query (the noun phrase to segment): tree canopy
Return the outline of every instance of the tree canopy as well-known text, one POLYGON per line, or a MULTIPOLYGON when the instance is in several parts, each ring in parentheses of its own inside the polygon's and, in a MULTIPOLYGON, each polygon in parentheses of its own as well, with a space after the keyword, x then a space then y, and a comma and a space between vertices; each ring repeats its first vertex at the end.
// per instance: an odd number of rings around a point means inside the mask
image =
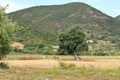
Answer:
POLYGON ((0 59, 4 57, 6 56, 4 55, 7 55, 10 51, 11 47, 10 49, 10 45, 12 38, 14 30, 15 23, 11 21, 13 20, 9 19, 5 13, 5 9, 1 7, 0 8, 0 59))
POLYGON ((81 59, 77 56, 77 52, 76 54, 78 48, 82 48, 81 49, 86 46, 88 45, 83 46, 83 43, 85 39, 85 36, 83 28, 82 28, 79 26, 73 26, 71 27, 67 30, 67 31, 60 34, 59 37, 59 45, 60 49, 59 50, 60 54, 64 54, 69 53, 67 54, 72 54, 76 57, 74 58, 78 60, 79 59, 81 59))

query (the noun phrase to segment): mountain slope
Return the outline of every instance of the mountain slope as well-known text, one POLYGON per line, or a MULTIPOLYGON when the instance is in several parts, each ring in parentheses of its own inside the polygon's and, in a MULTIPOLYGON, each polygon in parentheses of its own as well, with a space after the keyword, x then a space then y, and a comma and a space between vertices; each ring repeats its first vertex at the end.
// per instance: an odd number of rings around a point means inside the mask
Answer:
POLYGON ((116 18, 115 16, 115 19, 120 20, 120 16, 119 14, 116 18))
POLYGON ((58 43, 57 42, 57 37, 59 33, 65 30, 69 27, 73 25, 80 25, 84 27, 86 31, 87 37, 87 39, 108 40, 106 41, 116 42, 120 40, 119 38, 120 30, 120 25, 118 21, 111 17, 106 15, 100 11, 99 11, 92 7, 86 4, 82 3, 71 3, 63 5, 43 6, 38 6, 25 9, 8 14, 10 16, 16 21, 19 23, 21 24, 19 25, 25 26, 22 31, 17 32, 17 35, 24 40, 22 41, 24 42, 29 39, 34 41, 34 39, 37 40, 41 39, 45 41, 46 42, 54 44, 58 43))

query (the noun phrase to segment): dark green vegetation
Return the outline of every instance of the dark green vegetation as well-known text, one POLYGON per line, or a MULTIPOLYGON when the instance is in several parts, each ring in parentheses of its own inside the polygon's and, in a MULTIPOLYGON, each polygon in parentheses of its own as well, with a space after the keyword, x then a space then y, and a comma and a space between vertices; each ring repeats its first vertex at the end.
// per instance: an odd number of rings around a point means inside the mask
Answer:
MULTIPOLYGON (((11 51, 11 47, 10 44, 13 38, 13 35, 15 23, 13 22, 12 21, 12 20, 8 18, 4 11, 5 11, 5 9, 1 7, 0 8, 0 60, 2 60, 2 58, 6 57, 7 54, 11 51)), ((0 68, 3 69, 8 69, 9 68, 7 64, 3 62, 0 62, 0 68)))
MULTIPOLYGON (((84 45, 86 41, 85 42, 85 37, 84 30, 79 26, 72 26, 74 27, 70 27, 67 31, 60 34, 59 37, 59 48, 60 46, 59 50, 60 54, 65 54, 66 53, 74 55, 75 59, 77 60, 81 59, 77 56, 77 52, 79 48, 79 45, 81 49, 83 49, 84 52, 84 48, 85 48, 89 46, 88 45, 82 46, 81 45, 84 45)), ((88 49, 88 48, 85 50, 87 51, 88 49)))
MULTIPOLYGON (((92 43, 89 43, 89 51, 93 53, 91 54, 94 54, 98 55, 94 52, 102 53, 102 55, 106 55, 106 52, 112 54, 114 50, 115 51, 116 51, 120 50, 118 47, 119 46, 118 44, 120 40, 120 22, 114 18, 111 17, 105 14, 86 4, 82 3, 71 3, 63 5, 44 6, 37 6, 29 8, 14 12, 8 14, 9 16, 13 18, 13 20, 18 22, 22 27, 18 27, 18 29, 16 32, 16 41, 21 42, 25 44, 26 52, 29 52, 26 50, 35 50, 40 53, 39 48, 40 50, 42 45, 42 48, 44 44, 45 46, 52 45, 58 45, 58 34, 64 31, 71 26, 75 25, 79 25, 84 27, 85 31, 86 39, 87 40, 90 42, 92 41, 92 43), (106 51, 110 51, 111 52, 108 52, 106 51)), ((50 47, 46 47, 42 49, 44 50, 48 49, 48 50, 44 52, 50 52, 48 51, 52 48, 50 47)))
POLYGON ((9 69, 9 67, 7 63, 1 62, 0 63, 0 69, 9 69))
POLYGON ((44 80, 46 78, 50 78, 52 80, 119 80, 120 78, 120 70, 99 70, 92 67, 91 68, 87 68, 81 67, 83 68, 69 69, 57 69, 59 68, 48 69, 32 68, 12 68, 8 70, 0 70, 0 79, 5 80, 9 79, 10 80, 44 80))
MULTIPOLYGON (((0 7, 0 61, 1 59, 1 58, 5 57, 11 50, 10 44, 12 40, 13 34, 12 33, 14 32, 14 28, 15 24, 13 23, 11 19, 9 19, 5 13, 3 8, 0 7)), ((0 66, 2 64, 1 62, 0 66)))

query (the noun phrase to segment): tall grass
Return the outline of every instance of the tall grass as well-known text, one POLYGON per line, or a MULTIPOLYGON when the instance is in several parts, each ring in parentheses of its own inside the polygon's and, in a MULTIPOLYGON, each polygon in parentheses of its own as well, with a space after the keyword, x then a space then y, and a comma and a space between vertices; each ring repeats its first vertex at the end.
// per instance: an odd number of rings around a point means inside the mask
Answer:
POLYGON ((33 68, 22 68, 12 67, 14 68, 10 68, 9 70, 4 70, 0 72, 0 79, 3 80, 8 80, 6 79, 13 80, 43 80, 48 77, 49 78, 52 80, 120 80, 120 70, 115 70, 109 69, 103 70, 97 69, 93 67, 89 68, 81 67, 70 70, 72 69, 68 68, 70 69, 54 68, 47 69, 33 68))

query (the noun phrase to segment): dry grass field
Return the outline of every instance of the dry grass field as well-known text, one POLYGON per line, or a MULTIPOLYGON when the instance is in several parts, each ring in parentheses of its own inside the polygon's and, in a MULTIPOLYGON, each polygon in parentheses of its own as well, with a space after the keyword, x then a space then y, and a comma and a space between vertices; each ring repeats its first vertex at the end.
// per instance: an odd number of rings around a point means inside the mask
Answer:
POLYGON ((53 68, 57 67, 58 69, 59 65, 59 62, 69 63, 73 63, 74 64, 78 67, 84 67, 82 66, 87 67, 92 67, 100 69, 119 69, 120 67, 120 60, 108 60, 110 59, 104 60, 105 59, 97 60, 87 60, 73 61, 68 61, 60 60, 50 59, 46 59, 38 60, 40 59, 36 60, 4 60, 4 62, 9 63, 7 64, 11 67, 25 67, 40 68, 53 68))
POLYGON ((0 69, 0 80, 45 80, 46 77, 48 77, 52 80, 120 80, 120 56, 81 56, 82 59, 79 61, 77 61, 73 60, 73 56, 57 56, 39 55, 30 55, 24 54, 26 55, 9 55, 4 59, 2 61, 8 64, 10 67, 9 69, 5 70, 0 69), (65 65, 72 64, 72 66, 76 65, 74 66, 76 67, 67 66, 67 69, 65 65), (60 63, 64 63, 64 65, 60 66, 60 63))
POLYGON ((75 61, 73 57, 74 56, 59 56, 43 55, 34 54, 36 55, 25 54, 21 55, 20 54, 18 55, 14 54, 16 55, 8 55, 3 61, 7 63, 8 63, 9 66, 14 67, 31 67, 35 68, 33 67, 40 68, 50 68, 59 67, 59 62, 69 63, 73 63, 74 64, 78 67, 92 67, 100 69, 119 69, 120 67, 120 56, 81 56, 82 59, 79 61, 75 61))

